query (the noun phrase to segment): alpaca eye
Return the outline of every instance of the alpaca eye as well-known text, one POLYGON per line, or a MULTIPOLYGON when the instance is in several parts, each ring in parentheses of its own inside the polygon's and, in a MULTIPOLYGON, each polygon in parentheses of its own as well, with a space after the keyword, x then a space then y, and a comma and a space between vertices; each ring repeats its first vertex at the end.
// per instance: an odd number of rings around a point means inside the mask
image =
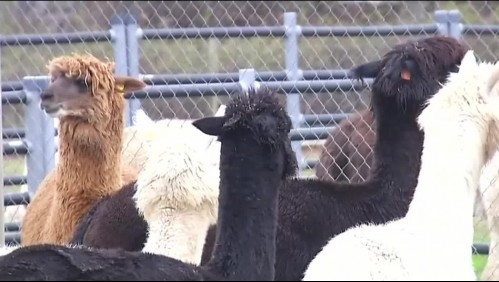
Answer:
POLYGON ((79 88, 79 90, 83 92, 88 90, 89 86, 89 83, 83 79, 79 79, 75 81, 75 85, 79 88))

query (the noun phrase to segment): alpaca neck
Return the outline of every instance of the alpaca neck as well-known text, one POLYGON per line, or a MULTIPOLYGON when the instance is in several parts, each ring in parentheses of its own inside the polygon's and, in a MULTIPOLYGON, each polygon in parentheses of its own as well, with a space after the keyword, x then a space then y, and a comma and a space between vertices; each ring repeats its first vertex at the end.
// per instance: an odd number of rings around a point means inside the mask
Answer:
POLYGON ((406 218, 410 222, 410 226, 429 236, 434 240, 459 240, 469 253, 469 247, 472 243, 473 235, 473 217, 474 205, 480 173, 484 162, 485 148, 482 138, 484 134, 478 130, 476 126, 470 123, 453 130, 446 128, 427 129, 424 150, 422 156, 422 167, 419 175, 418 184, 406 218))
POLYGON ((277 220, 277 207, 278 189, 282 182, 283 158, 282 153, 270 149, 268 145, 261 145, 243 133, 239 133, 228 140, 223 140, 221 147, 219 207, 217 230, 217 236, 211 260, 206 266, 214 272, 229 280, 259 280, 270 281, 274 280, 275 247, 277 220))
MULTIPOLYGON (((60 156, 58 168, 58 196, 68 200, 78 196, 78 201, 86 199, 92 201, 97 198, 107 195, 118 189, 121 182, 121 159, 122 139, 124 123, 122 119, 122 114, 111 113, 112 120, 105 126, 100 127, 96 127, 70 117, 61 118, 59 134, 60 138, 59 153, 60 156)), ((65 201, 70 205, 75 204, 71 201, 65 201)))
POLYGON ((408 198, 412 197, 412 192, 417 183, 417 178, 420 168, 420 161, 424 137, 424 133, 420 129, 416 122, 416 117, 411 114, 400 112, 396 105, 385 105, 378 110, 375 107, 376 129, 376 141, 374 145, 374 161, 371 174, 373 177, 372 181, 381 187, 386 187, 386 183, 390 183, 390 194, 401 192, 407 194, 408 198))
POLYGON ((211 221, 208 215, 209 211, 189 211, 181 212, 169 209, 162 209, 160 212, 146 219, 149 229, 148 238, 142 251, 170 257, 180 260, 186 263, 190 263, 196 265, 200 264, 203 249, 208 228, 209 228, 211 221))

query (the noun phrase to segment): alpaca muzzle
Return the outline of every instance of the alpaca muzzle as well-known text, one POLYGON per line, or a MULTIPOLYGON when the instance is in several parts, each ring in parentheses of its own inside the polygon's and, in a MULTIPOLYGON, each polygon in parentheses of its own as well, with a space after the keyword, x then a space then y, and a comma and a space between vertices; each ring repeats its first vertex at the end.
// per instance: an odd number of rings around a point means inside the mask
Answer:
POLYGON ((40 109, 52 117, 57 115, 57 114, 61 108, 61 105, 50 101, 42 100, 40 103, 40 109))

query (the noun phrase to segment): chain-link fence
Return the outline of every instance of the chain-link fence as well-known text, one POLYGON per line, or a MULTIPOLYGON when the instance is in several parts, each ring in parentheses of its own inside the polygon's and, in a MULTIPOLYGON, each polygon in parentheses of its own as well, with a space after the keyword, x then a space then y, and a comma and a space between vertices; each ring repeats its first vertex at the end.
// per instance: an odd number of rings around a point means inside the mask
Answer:
MULTIPOLYGON (((1 35, 1 65, 3 129, 6 241, 19 242, 18 230, 24 210, 42 177, 53 167, 54 155, 52 128, 40 124, 53 122, 40 112, 35 102, 27 102, 27 92, 40 90, 47 79, 26 76, 46 76, 45 66, 49 58, 73 52, 89 52, 100 58, 113 58, 116 62, 116 73, 142 77, 149 86, 148 90, 138 92, 135 99, 130 99, 127 120, 130 126, 139 107, 152 119, 193 119, 213 114, 239 86, 254 81, 279 87, 288 95, 284 96, 295 127, 293 132, 294 148, 302 164, 301 176, 331 177, 337 180, 363 181, 371 165, 373 136, 371 116, 365 110, 369 102, 369 92, 346 79, 346 70, 354 65, 377 59, 396 43, 406 39, 442 34, 461 38, 481 59, 493 61, 499 48, 497 37, 499 3, 491 1, 446 2, 430 1, 220 1, 123 1, 13 1, 0 3, 1 35), (362 113, 353 125, 366 128, 358 144, 350 144, 355 132, 334 133, 335 126, 347 116, 362 113), (340 154, 347 154, 346 163, 339 164, 340 154), (338 139, 345 139, 345 144, 338 144, 338 139)), ((489 242, 489 233, 482 211, 478 211, 475 242, 489 242)), ((487 257, 476 255, 475 260, 478 273, 483 267, 487 257)))

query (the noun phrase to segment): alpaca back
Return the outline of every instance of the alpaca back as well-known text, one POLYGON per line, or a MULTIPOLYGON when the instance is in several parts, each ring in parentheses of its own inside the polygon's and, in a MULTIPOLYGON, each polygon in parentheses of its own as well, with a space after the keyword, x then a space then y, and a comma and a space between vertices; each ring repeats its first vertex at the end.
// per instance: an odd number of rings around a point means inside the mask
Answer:
POLYGON ((77 227, 69 243, 73 245, 82 245, 96 248, 111 249, 118 248, 133 251, 141 251, 147 238, 147 231, 148 227, 146 221, 138 214, 133 197, 136 191, 136 180, 124 186, 114 194, 107 196, 96 202, 79 222, 77 227), (127 236, 119 236, 125 232, 127 236))

